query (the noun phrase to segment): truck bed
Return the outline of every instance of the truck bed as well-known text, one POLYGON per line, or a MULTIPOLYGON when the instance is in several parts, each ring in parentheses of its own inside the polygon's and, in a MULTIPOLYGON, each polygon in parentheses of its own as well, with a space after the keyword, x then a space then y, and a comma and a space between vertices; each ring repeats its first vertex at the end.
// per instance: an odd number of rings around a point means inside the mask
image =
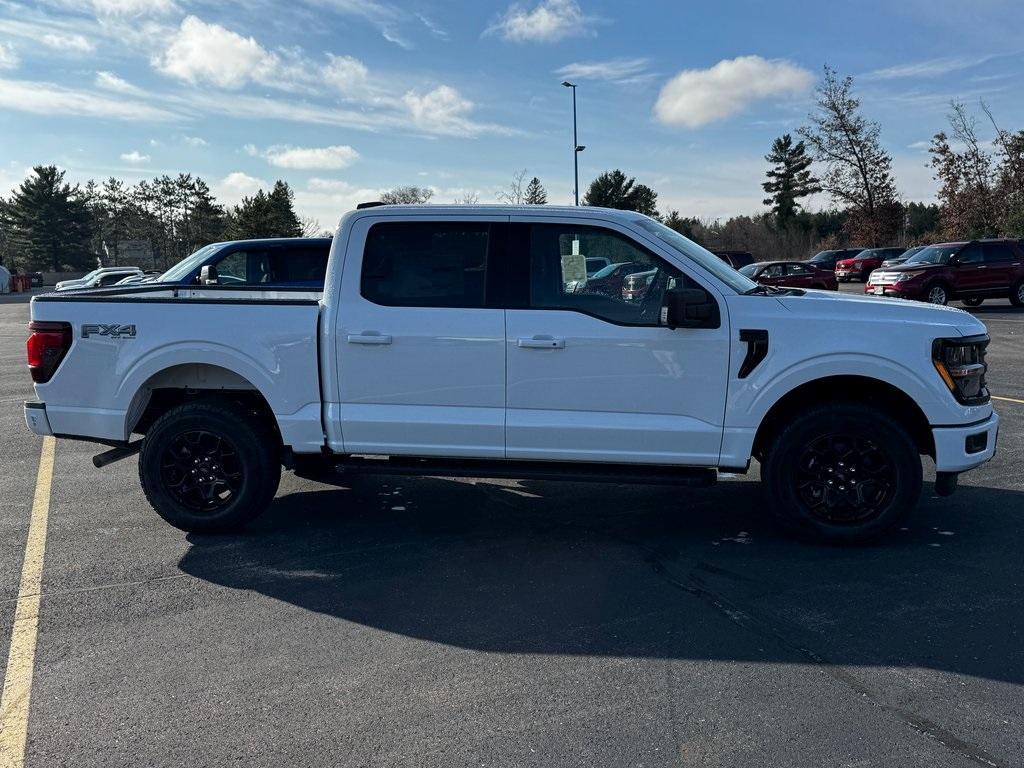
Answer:
POLYGON ((36 388, 51 433, 112 441, 126 441, 156 388, 254 389, 264 398, 277 419, 285 444, 315 452, 323 444, 317 347, 320 291, 298 290, 260 290, 220 287, 135 286, 126 288, 45 294, 32 299, 31 320, 70 323, 72 344, 52 379, 36 388))

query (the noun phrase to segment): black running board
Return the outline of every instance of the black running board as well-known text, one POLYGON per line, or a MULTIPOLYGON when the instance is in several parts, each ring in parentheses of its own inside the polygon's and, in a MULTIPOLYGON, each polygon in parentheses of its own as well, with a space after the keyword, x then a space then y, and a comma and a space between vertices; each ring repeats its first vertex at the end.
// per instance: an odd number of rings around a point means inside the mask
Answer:
POLYGON ((664 465, 620 464, 519 460, 455 459, 374 456, 322 456, 314 463, 300 462, 295 474, 323 480, 325 474, 337 477, 351 474, 516 479, 627 484, 676 485, 695 487, 709 487, 717 482, 717 469, 711 468, 664 465))

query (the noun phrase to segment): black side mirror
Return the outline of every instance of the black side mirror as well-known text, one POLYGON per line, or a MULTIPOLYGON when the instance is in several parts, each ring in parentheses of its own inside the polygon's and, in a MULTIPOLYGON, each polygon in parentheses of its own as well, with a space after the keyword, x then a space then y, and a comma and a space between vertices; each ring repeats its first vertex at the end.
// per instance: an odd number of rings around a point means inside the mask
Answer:
POLYGON ((201 268, 199 282, 200 285, 219 285, 219 278, 216 266, 212 265, 205 265, 201 268))
POLYGON ((671 329, 680 328, 716 328, 720 326, 720 317, 718 304, 710 294, 702 288, 674 288, 667 291, 661 311, 661 324, 671 329))

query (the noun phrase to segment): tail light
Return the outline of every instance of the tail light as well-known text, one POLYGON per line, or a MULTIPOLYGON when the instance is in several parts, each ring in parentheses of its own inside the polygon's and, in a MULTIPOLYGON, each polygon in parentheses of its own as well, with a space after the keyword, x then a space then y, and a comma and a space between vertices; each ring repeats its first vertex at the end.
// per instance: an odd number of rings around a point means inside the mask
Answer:
POLYGON ((30 335, 26 344, 28 365, 34 383, 45 383, 50 380, 71 347, 72 339, 71 323, 59 322, 32 321, 29 325, 30 335))

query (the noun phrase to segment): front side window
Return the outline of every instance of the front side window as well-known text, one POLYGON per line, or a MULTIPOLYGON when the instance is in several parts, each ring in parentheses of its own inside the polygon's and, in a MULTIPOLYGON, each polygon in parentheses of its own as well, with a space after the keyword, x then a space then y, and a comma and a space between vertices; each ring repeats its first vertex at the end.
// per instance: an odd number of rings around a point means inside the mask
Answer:
POLYGON ((963 248, 957 255, 957 260, 960 265, 974 265, 982 263, 982 253, 980 245, 972 244, 963 248))
POLYGON ((620 325, 657 325, 665 291, 677 284, 682 274, 678 270, 630 239, 611 231, 595 227, 565 224, 545 225, 538 224, 530 226, 530 306, 539 309, 559 309, 577 311, 620 325), (587 278, 586 261, 599 255, 617 266, 600 278, 587 278))
POLYGON ((635 224, 679 253, 689 261, 700 266, 739 293, 744 293, 757 287, 756 283, 743 275, 706 249, 672 229, 648 217, 642 217, 632 220, 635 224))
POLYGON ((479 308, 486 306, 486 277, 490 227, 489 223, 435 222, 386 222, 372 225, 368 233, 362 262, 361 293, 363 297, 377 304, 388 306, 479 308))

